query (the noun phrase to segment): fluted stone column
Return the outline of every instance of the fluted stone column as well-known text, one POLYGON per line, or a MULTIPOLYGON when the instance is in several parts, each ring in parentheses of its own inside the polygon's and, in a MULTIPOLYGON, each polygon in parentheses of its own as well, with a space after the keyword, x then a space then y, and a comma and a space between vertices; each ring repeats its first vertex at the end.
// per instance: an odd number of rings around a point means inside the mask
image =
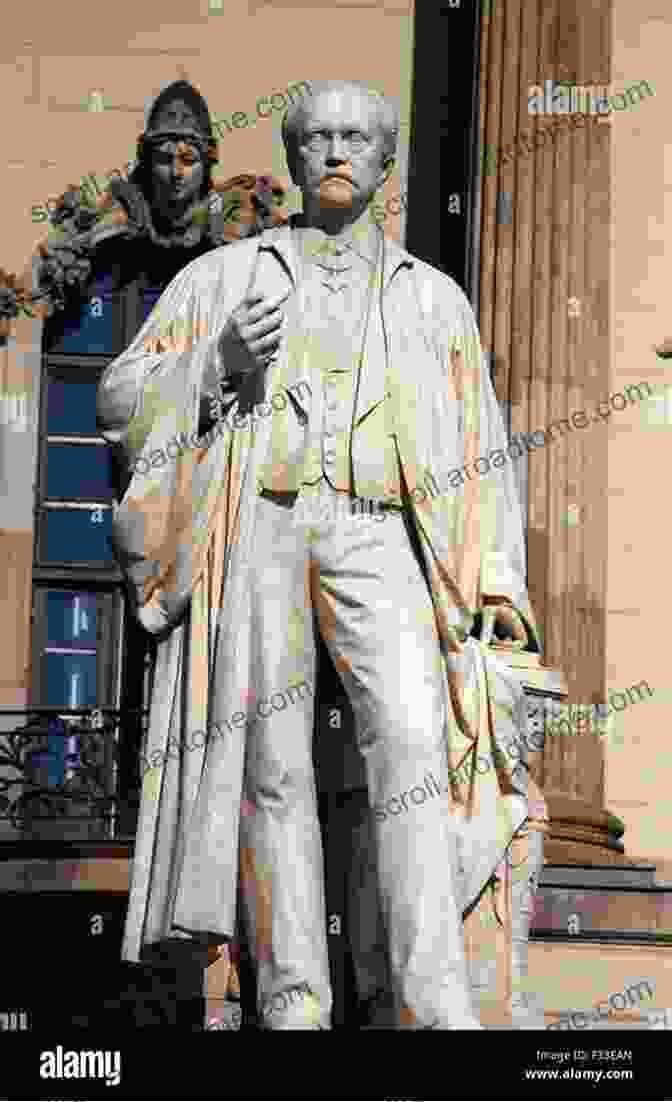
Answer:
POLYGON ((539 695, 536 691, 529 694, 529 712, 535 743, 542 748, 533 755, 532 774, 544 792, 551 820, 551 830, 546 842, 546 862, 552 864, 587 865, 627 865, 622 838, 625 825, 604 806, 604 763, 605 741, 615 735, 614 724, 596 721, 594 706, 573 706, 559 695, 539 695))

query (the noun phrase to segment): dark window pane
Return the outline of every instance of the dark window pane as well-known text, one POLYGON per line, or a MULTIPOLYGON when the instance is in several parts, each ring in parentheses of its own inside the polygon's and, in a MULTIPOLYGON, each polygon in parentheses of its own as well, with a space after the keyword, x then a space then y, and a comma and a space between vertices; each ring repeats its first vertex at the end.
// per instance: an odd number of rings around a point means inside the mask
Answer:
POLYGON ((58 313, 48 328, 47 346, 51 352, 66 353, 114 354, 121 351, 118 328, 114 323, 113 298, 113 279, 110 274, 94 280, 89 299, 79 308, 69 309, 64 316, 58 313))
POLYGON ((73 433, 85 435, 97 435, 99 431, 96 424, 96 406, 97 382, 64 382, 49 378, 48 383, 47 422, 47 433, 52 434, 64 434, 73 433))
POLYGON ((47 771, 46 782, 48 786, 62 785, 65 781, 66 755, 68 738, 67 731, 64 721, 59 718, 53 718, 48 721, 48 728, 50 733, 48 737, 48 749, 45 762, 44 757, 40 755, 41 761, 34 756, 33 764, 46 766, 47 771))
MULTIPOLYGON (((69 769, 77 765, 79 759, 77 735, 70 734, 64 721, 59 716, 48 719, 48 732, 46 748, 28 751, 29 766, 33 782, 42 787, 60 786, 65 783, 69 769)), ((62 702, 62 692, 55 692, 54 706, 65 706, 62 702)))
POLYGON ((111 454, 108 446, 84 445, 54 445, 48 445, 46 497, 51 498, 90 498, 107 500, 113 497, 111 454))
POLYGON ((95 649, 97 640, 97 611, 98 599, 96 595, 91 593, 53 592, 47 593, 47 646, 77 650, 86 649, 95 649))
POLYGON ((158 301, 162 293, 162 290, 155 288, 145 288, 142 293, 143 323, 158 301))
POLYGON ((97 655, 64 655, 47 653, 45 657, 46 665, 47 705, 68 708, 95 706, 97 702, 97 655))
POLYGON ((41 558, 47 562, 106 563, 111 564, 115 561, 110 544, 112 514, 111 510, 51 510, 45 509, 42 514, 41 527, 41 558))

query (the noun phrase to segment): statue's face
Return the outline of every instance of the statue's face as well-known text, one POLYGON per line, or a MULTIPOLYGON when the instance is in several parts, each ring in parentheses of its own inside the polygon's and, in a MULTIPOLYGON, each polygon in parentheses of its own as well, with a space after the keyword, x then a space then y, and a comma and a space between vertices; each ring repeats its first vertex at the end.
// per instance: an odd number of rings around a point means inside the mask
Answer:
POLYGON ((393 159, 384 154, 384 135, 380 124, 379 111, 375 102, 358 89, 345 86, 315 94, 307 106, 296 134, 296 153, 290 168, 293 180, 302 191, 304 210, 323 208, 342 209, 355 208, 356 214, 364 210, 391 171, 393 159))
POLYGON ((182 214, 198 195, 204 179, 205 169, 199 150, 185 141, 174 141, 168 140, 156 146, 152 151, 151 164, 153 191, 153 204, 167 218, 177 218, 182 214))

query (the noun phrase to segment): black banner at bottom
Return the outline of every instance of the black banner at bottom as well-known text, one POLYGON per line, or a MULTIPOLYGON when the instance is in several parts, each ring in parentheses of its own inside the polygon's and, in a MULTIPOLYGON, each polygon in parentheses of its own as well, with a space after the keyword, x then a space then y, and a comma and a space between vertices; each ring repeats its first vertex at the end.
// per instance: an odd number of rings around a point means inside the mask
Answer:
POLYGON ((567 1042, 548 1031, 485 1030, 481 1031, 427 1031, 393 1039, 390 1031, 325 1031, 306 1036, 299 1032, 245 1030, 237 1032, 194 1033, 175 1029, 149 1029, 113 1035, 58 1029, 56 1005, 52 1033, 0 1032, 0 1102, 113 1099, 248 1100, 271 1102, 286 1100, 374 1100, 378 1102, 426 1102, 459 1098, 492 1099, 584 1098, 586 1087, 594 1098, 665 1099, 663 1047, 664 1031, 596 1030, 567 1042))

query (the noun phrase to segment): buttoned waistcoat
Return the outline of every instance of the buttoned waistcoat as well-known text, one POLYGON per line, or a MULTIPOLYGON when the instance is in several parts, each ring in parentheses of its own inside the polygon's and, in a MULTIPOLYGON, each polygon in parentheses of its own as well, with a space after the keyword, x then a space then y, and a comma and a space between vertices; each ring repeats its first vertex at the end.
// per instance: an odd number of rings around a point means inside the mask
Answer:
MULTIPOLYGON (((356 482, 350 464, 352 434, 361 419, 357 414, 356 401, 362 373, 376 370, 362 355, 372 308, 378 309, 381 284, 380 254, 374 260, 354 252, 343 283, 343 270, 339 271, 335 283, 329 280, 330 269, 321 264, 322 250, 294 241, 293 259, 298 259, 299 283, 289 305, 290 327, 303 333, 305 362, 310 372, 312 389, 302 462, 286 454, 290 445, 285 419, 295 420, 299 411, 289 403, 287 410, 274 417, 271 430, 271 459, 262 469, 260 481, 266 489, 277 491, 298 490, 302 485, 304 498, 318 495, 320 484, 326 483, 339 492, 356 496, 356 482)), ((401 499, 396 451, 391 433, 382 432, 377 440, 372 433, 370 452, 376 449, 378 464, 376 497, 400 507, 401 499)), ((372 420, 371 429, 380 428, 372 420)))
MULTIPOLYGON (((320 334, 311 330, 311 315, 307 309, 296 254, 290 234, 274 234, 260 243, 253 282, 254 289, 270 296, 290 288, 291 296, 283 306, 287 319, 287 338, 276 369, 270 372, 264 401, 253 404, 250 421, 271 416, 270 441, 267 459, 261 466, 256 488, 283 492, 296 491, 303 485, 312 486, 325 476, 334 488, 361 497, 373 497, 400 502, 400 492, 393 426, 390 417, 390 395, 385 386, 385 354, 375 322, 363 325, 364 344, 361 359, 355 348, 344 374, 329 373, 320 334), (337 418, 339 428, 325 441, 331 421, 337 418), (286 395, 285 409, 281 408, 279 394, 286 395)), ((384 279, 392 274, 389 261, 376 272, 372 293, 374 312, 379 310, 384 279)), ((239 416, 232 424, 242 426, 251 423, 239 416)))

